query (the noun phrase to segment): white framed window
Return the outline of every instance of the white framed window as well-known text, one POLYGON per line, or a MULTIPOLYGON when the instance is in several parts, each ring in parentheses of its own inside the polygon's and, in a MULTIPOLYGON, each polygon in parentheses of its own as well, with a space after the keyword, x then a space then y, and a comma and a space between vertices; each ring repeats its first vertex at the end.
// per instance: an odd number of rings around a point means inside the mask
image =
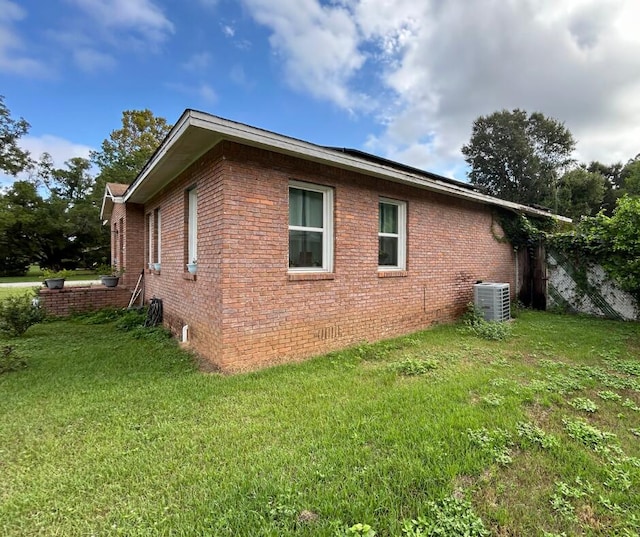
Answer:
POLYGON ((197 262, 197 190, 193 188, 187 191, 188 215, 188 221, 187 240, 188 246, 187 259, 187 263, 193 263, 197 262))
POLYGON ((147 243, 147 261, 149 265, 153 265, 154 259, 153 241, 152 239, 154 235, 153 224, 151 213, 146 214, 146 235, 147 243))
POLYGON ((406 202, 384 198, 380 198, 379 203, 379 221, 378 240, 379 244, 378 259, 379 270, 406 270, 406 202))
POLYGON ((161 212, 159 208, 154 210, 154 217, 153 221, 154 229, 153 235, 154 249, 154 263, 161 263, 161 212))
POLYGON ((289 186, 289 272, 333 272, 333 188, 295 181, 290 181, 289 186))

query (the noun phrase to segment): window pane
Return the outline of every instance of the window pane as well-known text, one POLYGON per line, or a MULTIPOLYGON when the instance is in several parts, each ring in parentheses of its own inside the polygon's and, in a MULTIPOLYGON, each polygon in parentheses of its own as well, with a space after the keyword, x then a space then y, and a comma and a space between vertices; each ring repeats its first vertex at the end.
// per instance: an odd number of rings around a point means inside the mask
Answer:
POLYGON ((323 193, 319 192, 300 189, 291 187, 289 190, 289 225, 296 226, 323 228, 323 193))
POLYGON ((398 266, 398 238, 394 237, 379 237, 379 266, 398 266))
POLYGON ((398 233, 398 207, 399 206, 380 202, 379 205, 379 233, 398 233))
POLYGON ((289 267, 322 267, 323 263, 322 254, 323 249, 322 238, 323 234, 320 232, 299 231, 289 230, 289 267))

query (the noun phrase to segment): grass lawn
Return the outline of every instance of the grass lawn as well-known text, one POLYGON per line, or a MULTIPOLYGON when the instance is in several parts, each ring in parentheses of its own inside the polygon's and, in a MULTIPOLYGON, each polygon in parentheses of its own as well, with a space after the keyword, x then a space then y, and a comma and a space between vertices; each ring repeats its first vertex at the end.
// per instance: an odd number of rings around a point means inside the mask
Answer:
POLYGON ((24 294, 35 294, 33 288, 26 287, 0 287, 0 300, 9 296, 19 295, 24 294))
POLYGON ((28 361, 27 369, 0 375, 0 535, 115 535, 308 536, 367 535, 366 530, 346 529, 358 523, 370 525, 378 536, 424 535, 416 527, 447 528, 436 535, 464 535, 452 528, 465 522, 480 535, 478 516, 492 536, 638 535, 640 521, 640 325, 524 311, 513 324, 513 337, 505 342, 483 340, 462 331, 460 326, 445 326, 374 345, 366 345, 293 365, 231 377, 196 372, 189 355, 155 333, 142 338, 140 330, 119 331, 114 323, 92 324, 86 319, 52 322, 32 327, 24 337, 10 342, 28 361))
MULTIPOLYGON (((32 265, 25 276, 4 276, 0 277, 0 283, 34 282, 43 281, 43 272, 39 267, 32 265)), ((71 271, 71 275, 67 279, 71 281, 95 280, 98 276, 94 271, 79 269, 71 271)))

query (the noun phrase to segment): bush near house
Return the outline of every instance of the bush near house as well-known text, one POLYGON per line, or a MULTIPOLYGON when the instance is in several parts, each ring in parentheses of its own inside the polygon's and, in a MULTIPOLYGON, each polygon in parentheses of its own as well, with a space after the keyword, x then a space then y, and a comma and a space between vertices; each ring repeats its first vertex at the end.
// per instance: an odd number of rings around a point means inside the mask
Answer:
POLYGON ((16 294, 0 299, 0 334, 9 337, 17 337, 22 335, 32 326, 42 321, 45 316, 44 312, 29 294, 16 294))

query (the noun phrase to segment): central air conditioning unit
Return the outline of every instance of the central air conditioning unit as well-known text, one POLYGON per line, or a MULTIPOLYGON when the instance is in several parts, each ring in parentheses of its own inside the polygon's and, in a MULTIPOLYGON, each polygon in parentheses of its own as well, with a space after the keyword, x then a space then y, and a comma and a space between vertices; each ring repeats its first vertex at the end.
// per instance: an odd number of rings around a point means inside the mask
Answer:
POLYGON ((477 309, 482 312, 485 320, 490 321, 508 321, 510 318, 510 287, 508 283, 479 283, 474 285, 474 304, 477 309))

